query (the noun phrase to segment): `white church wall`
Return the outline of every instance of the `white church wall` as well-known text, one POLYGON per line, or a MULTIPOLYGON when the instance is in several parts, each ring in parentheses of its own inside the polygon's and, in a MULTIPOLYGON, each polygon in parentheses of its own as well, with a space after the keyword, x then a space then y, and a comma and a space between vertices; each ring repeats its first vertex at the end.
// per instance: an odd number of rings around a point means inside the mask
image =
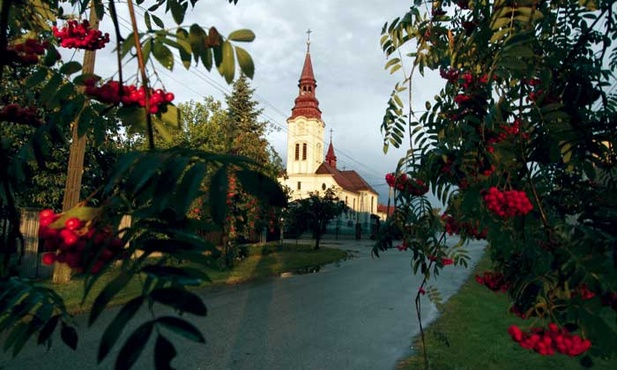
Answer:
POLYGON ((324 125, 323 121, 313 118, 309 119, 305 117, 301 116, 288 121, 289 126, 287 144, 287 170, 289 175, 296 174, 313 174, 322 162, 324 157, 324 145, 323 141, 324 129, 324 125))

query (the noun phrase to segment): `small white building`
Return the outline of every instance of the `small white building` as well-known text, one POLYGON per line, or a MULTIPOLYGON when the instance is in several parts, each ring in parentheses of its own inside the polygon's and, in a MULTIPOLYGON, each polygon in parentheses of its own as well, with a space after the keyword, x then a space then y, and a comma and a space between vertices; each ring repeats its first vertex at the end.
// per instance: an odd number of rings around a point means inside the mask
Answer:
POLYGON ((378 199, 378 194, 355 170, 339 170, 331 136, 327 152, 324 158, 324 134, 325 124, 321 117, 321 112, 316 95, 316 81, 314 76, 309 46, 307 51, 298 86, 299 92, 293 106, 291 116, 287 119, 288 127, 286 173, 279 178, 279 182, 292 190, 292 200, 306 198, 310 192, 322 192, 329 188, 334 188, 340 201, 344 202, 352 210, 337 221, 341 224, 350 227, 357 223, 368 229, 371 221, 369 215, 377 213, 378 199))

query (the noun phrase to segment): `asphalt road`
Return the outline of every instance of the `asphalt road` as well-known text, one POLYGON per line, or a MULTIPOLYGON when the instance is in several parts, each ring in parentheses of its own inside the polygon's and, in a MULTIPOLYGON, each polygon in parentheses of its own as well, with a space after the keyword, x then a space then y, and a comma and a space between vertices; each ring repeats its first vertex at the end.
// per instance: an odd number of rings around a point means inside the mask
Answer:
MULTIPOLYGON (((312 369, 334 370, 393 369, 399 359, 411 353, 411 338, 419 333, 413 301, 421 279, 413 275, 410 266, 410 253, 389 250, 376 259, 370 256, 371 240, 324 240, 323 245, 350 250, 355 257, 339 263, 325 266, 315 273, 285 276, 262 282, 215 290, 207 290, 203 294, 209 313, 207 317, 191 320, 204 332, 207 344, 194 344, 172 334, 167 335, 176 345, 178 355, 172 364, 175 368, 195 370, 208 369, 312 369)), ((30 345, 13 360, 8 353, 0 353, 0 369, 38 370, 113 369, 113 359, 108 359, 97 367, 95 361, 100 336, 106 324, 118 310, 111 308, 93 328, 86 328, 84 316, 78 318, 82 328, 77 352, 67 349, 57 337, 51 350, 30 345)), ((454 294, 471 271, 462 267, 448 266, 432 285, 438 287, 444 300, 454 294)), ((153 369, 152 340, 134 369, 153 369)), ((426 325, 436 317, 437 312, 429 300, 423 300, 423 321, 426 325)), ((476 242, 468 246, 472 264, 479 260, 484 244, 476 242)), ((117 345, 112 352, 114 359, 119 350, 117 345)), ((139 321, 135 319, 131 326, 136 327, 139 321)))

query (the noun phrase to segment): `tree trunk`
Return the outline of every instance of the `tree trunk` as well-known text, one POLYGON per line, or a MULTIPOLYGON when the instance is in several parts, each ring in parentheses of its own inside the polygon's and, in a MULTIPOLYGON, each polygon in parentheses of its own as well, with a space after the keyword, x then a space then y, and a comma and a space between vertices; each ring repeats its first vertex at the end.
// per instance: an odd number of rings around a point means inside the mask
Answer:
MULTIPOLYGON (((79 203, 83 169, 84 158, 86 145, 86 135, 79 136, 78 123, 78 117, 72 125, 72 140, 71 142, 63 202, 63 212, 75 207, 79 203)), ((70 281, 72 270, 66 263, 55 263, 52 280, 52 284, 61 284, 70 281)), ((95 51, 86 51, 84 55, 83 64, 83 74, 94 74, 95 56, 95 51)), ((90 24, 92 29, 98 29, 99 20, 96 15, 96 11, 90 11, 90 24)))
POLYGON ((321 229, 322 228, 318 227, 314 229, 316 242, 315 243, 314 250, 319 250, 319 246, 322 233, 321 234, 321 229))

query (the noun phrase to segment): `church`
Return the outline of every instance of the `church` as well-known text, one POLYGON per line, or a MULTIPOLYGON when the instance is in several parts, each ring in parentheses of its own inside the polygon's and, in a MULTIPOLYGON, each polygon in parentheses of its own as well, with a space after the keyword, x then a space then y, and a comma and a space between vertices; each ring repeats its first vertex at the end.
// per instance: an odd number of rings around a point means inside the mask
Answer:
POLYGON ((370 227, 371 215, 376 214, 378 210, 378 194, 356 171, 337 168, 337 160, 331 134, 327 151, 324 157, 324 133, 325 125, 316 95, 316 81, 313 71, 309 41, 307 45, 307 50, 298 86, 299 90, 291 111, 291 115, 287 120, 288 126, 286 174, 279 178, 279 182, 289 188, 292 192, 292 200, 303 199, 310 193, 322 192, 333 187, 339 199, 345 203, 350 211, 339 220, 337 227, 344 229, 359 224, 368 231, 370 227))

